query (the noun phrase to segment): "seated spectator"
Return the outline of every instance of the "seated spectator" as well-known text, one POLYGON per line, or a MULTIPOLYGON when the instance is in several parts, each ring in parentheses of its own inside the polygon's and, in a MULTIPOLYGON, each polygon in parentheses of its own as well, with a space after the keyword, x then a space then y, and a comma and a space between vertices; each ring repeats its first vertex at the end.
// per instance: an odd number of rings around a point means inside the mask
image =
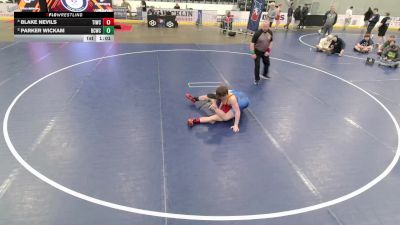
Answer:
POLYGON ((180 7, 178 3, 176 3, 176 6, 175 4, 174 9, 180 9, 180 7))
POLYGON ((394 40, 396 40, 395 35, 390 35, 386 42, 385 42, 381 45, 378 46, 377 54, 380 55, 381 55, 384 49, 389 46, 390 42, 394 40))
POLYGON ((127 9, 127 13, 128 12, 130 17, 132 17, 132 13, 131 6, 126 0, 123 0, 122 4, 121 2, 121 7, 125 7, 127 9))
POLYGON ((363 39, 358 43, 355 45, 354 50, 354 51, 362 53, 368 53, 372 50, 373 46, 373 42, 371 38, 370 39, 370 34, 365 34, 363 39))
POLYGON ((336 35, 334 35, 331 43, 327 52, 329 54, 338 54, 338 56, 343 56, 345 47, 345 42, 340 38, 336 35))
POLYGON ((333 35, 329 35, 325 37, 320 40, 319 44, 316 45, 316 48, 318 52, 326 52, 328 51, 330 46, 333 39, 333 35))
POLYGON ((232 30, 233 20, 233 16, 230 11, 227 11, 226 14, 223 19, 222 23, 223 33, 224 33, 228 30, 232 30))
POLYGON ((391 40, 389 44, 383 51, 381 55, 380 62, 379 64, 382 65, 389 66, 397 68, 400 64, 400 52, 398 44, 397 46, 395 40, 391 40))

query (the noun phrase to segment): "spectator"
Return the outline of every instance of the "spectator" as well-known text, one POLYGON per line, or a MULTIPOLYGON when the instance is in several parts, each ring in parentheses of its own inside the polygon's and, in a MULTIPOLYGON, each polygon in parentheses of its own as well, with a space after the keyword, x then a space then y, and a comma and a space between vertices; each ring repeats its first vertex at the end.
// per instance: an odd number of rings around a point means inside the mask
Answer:
POLYGON ((272 25, 276 15, 275 3, 273 2, 272 1, 269 5, 268 14, 268 19, 269 17, 270 26, 268 26, 272 28, 272 25))
POLYGON ((147 12, 147 7, 146 2, 147 1, 143 0, 141 2, 141 7, 143 12, 147 12))
POLYGON ((399 46, 397 45, 395 40, 391 40, 389 44, 383 51, 381 56, 379 65, 382 65, 389 66, 397 68, 400 64, 400 57, 399 46))
POLYGON ((383 18, 378 26, 378 41, 379 43, 383 43, 384 41, 384 37, 389 26, 391 19, 389 16, 390 16, 390 13, 387 12, 385 17, 383 18))
POLYGON ((323 34, 324 37, 328 32, 328 36, 329 35, 332 33, 333 27, 337 21, 337 17, 338 17, 337 13, 335 11, 335 7, 333 6, 331 6, 329 11, 326 12, 324 16, 324 25, 321 29, 321 32, 319 32, 323 34))
POLYGON ((147 15, 156 15, 156 13, 154 7, 155 6, 150 6, 150 8, 147 13, 149 14, 147 15))
POLYGON ((132 17, 132 12, 130 3, 125 0, 123 0, 122 4, 121 2, 121 7, 125 7, 127 9, 127 13, 128 12, 130 17, 132 17))
POLYGON ((146 20, 147 16, 147 9, 146 2, 143 0, 141 1, 142 15, 143 20, 146 20))
POLYGON ((375 26, 379 21, 380 15, 378 14, 378 10, 379 9, 375 8, 374 7, 373 14, 369 20, 368 28, 366 29, 368 30, 365 32, 370 34, 375 26))
POLYGON ((298 6, 295 10, 293 14, 293 16, 295 20, 295 26, 299 26, 301 18, 301 6, 298 6))
POLYGON ((223 33, 224 33, 228 30, 232 30, 233 20, 233 15, 230 14, 232 13, 228 10, 226 13, 226 14, 223 20, 223 30, 224 28, 223 33))
POLYGON ((292 23, 293 9, 293 2, 288 9, 287 18, 287 24, 285 25, 284 26, 285 29, 285 26, 288 31, 291 21, 292 23))
POLYGON ((301 14, 300 23, 298 27, 300 29, 304 29, 305 20, 308 14, 309 10, 307 6, 305 4, 304 7, 302 9, 301 14))
POLYGON ((276 5, 275 8, 275 30, 276 30, 280 23, 280 19, 281 15, 280 16, 281 11, 281 7, 282 5, 280 4, 278 5, 276 5))
POLYGON ((362 53, 368 53, 372 50, 373 46, 373 42, 371 38, 370 39, 370 34, 365 34, 363 39, 358 43, 355 45, 354 50, 354 51, 362 53))
POLYGON ((345 42, 340 38, 336 35, 334 35, 334 36, 327 52, 329 54, 338 54, 338 56, 343 56, 345 47, 345 42))
POLYGON ((175 4, 174 9, 180 9, 180 7, 178 3, 176 3, 176 6, 175 4))
POLYGON ((345 20, 343 30, 346 30, 346 27, 351 24, 353 11, 353 6, 350 6, 350 8, 346 10, 345 16, 345 20))
POLYGON ((381 55, 384 49, 389 46, 391 41, 395 41, 396 39, 395 35, 390 35, 388 39, 381 45, 379 45, 377 52, 378 55, 381 55))
POLYGON ((334 36, 332 35, 328 35, 328 36, 321 39, 319 43, 319 44, 316 45, 317 52, 328 52, 332 41, 334 36))
POLYGON ((370 6, 367 11, 366 13, 365 11, 364 18, 364 27, 367 27, 369 20, 373 14, 373 12, 370 6))

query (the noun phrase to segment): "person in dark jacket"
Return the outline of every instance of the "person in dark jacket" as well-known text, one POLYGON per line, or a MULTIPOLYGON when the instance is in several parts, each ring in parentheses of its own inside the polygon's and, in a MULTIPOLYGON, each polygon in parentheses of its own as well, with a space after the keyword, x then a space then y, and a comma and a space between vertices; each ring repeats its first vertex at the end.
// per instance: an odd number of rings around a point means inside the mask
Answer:
POLYGON ((331 6, 329 11, 326 12, 324 16, 324 25, 321 29, 321 33, 324 37, 327 33, 329 35, 332 33, 333 27, 336 24, 338 16, 336 12, 335 11, 335 7, 333 6, 331 6))
POLYGON ((364 18, 364 27, 367 27, 369 20, 373 14, 373 12, 370 6, 367 11, 366 13, 365 11, 364 18))
POLYGON ((291 21, 292 23, 293 9, 293 2, 288 9, 287 18, 287 22, 285 26, 284 24, 284 29, 285 27, 288 31, 291 21))
POLYGON ((336 35, 335 34, 332 40, 331 44, 329 48, 328 54, 338 54, 338 56, 343 56, 345 47, 345 42, 340 38, 336 35))
POLYGON ((298 26, 300 22, 301 16, 301 6, 298 6, 295 10, 293 16, 295 20, 295 25, 298 26))
POLYGON ((383 43, 384 41, 384 37, 391 21, 390 15, 391 14, 387 12, 385 17, 383 18, 378 26, 378 41, 379 43, 383 43))
POLYGON ((305 5, 302 9, 301 13, 301 17, 299 26, 298 27, 299 29, 303 29, 304 27, 305 20, 307 15, 308 15, 309 10, 307 6, 305 5))
POLYGON ((180 9, 180 7, 178 3, 176 3, 176 6, 175 4, 174 9, 180 9))
POLYGON ((376 8, 375 8, 373 13, 374 13, 369 20, 368 28, 367 29, 366 33, 369 33, 370 34, 373 29, 378 22, 379 22, 380 16, 378 13, 378 9, 376 8))

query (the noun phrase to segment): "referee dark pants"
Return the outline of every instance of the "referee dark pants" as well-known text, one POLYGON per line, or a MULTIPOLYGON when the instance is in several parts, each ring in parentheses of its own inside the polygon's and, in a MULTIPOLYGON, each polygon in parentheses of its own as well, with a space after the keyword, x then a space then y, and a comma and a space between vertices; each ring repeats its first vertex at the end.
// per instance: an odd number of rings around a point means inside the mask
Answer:
POLYGON ((265 56, 265 52, 258 51, 256 48, 255 51, 256 56, 255 63, 255 71, 254 69, 255 75, 255 80, 257 83, 260 79, 260 60, 262 59, 264 66, 263 76, 266 76, 268 73, 269 68, 270 64, 270 60, 269 56, 265 56))
POLYGON ((368 25, 366 33, 368 34, 372 34, 371 33, 374 28, 376 24, 374 23, 369 23, 369 25, 368 25))

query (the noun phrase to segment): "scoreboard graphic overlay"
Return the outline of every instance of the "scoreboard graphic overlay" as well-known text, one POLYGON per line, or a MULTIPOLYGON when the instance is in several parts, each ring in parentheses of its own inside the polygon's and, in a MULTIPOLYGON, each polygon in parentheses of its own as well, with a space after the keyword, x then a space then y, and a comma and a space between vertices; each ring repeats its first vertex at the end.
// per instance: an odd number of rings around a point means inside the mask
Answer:
POLYGON ((45 0, 47 6, 48 12, 40 12, 40 0, 19 0, 18 4, 21 12, 14 12, 14 36, 16 40, 23 41, 73 41, 96 42, 108 42, 114 40, 114 15, 111 0, 45 0))

